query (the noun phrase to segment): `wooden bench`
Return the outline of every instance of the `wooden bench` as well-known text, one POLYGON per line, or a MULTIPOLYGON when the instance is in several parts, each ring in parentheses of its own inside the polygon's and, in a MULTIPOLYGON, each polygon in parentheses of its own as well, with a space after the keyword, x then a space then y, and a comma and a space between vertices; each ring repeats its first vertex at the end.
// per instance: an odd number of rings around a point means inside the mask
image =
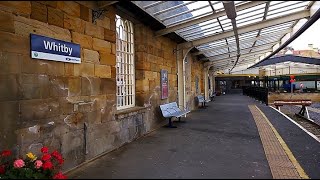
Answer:
POLYGON ((172 123, 171 119, 174 117, 179 118, 179 122, 183 122, 181 120, 181 116, 183 116, 190 112, 190 111, 181 110, 178 106, 176 102, 173 102, 171 103, 160 105, 160 107, 163 117, 168 118, 169 122, 170 123, 166 126, 172 128, 176 128, 176 126, 173 126, 172 123))
POLYGON ((312 103, 313 102, 309 99, 297 99, 295 100, 276 100, 275 99, 274 104, 278 110, 280 110, 280 106, 287 105, 300 105, 302 106, 300 111, 296 115, 303 117, 305 117, 304 115, 306 114, 308 119, 310 119, 309 113, 307 107, 308 105, 309 107, 312 103))
POLYGON ((208 107, 204 104, 210 102, 209 100, 205 100, 203 95, 198 95, 197 98, 199 103, 201 103, 203 108, 204 108, 208 107))

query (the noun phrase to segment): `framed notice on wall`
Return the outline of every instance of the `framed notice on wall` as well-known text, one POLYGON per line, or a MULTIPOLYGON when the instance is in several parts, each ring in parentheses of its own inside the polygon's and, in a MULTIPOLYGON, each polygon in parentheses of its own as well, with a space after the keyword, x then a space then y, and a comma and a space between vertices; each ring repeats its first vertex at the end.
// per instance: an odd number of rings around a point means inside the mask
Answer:
POLYGON ((168 98, 168 71, 166 70, 161 70, 161 81, 160 79, 161 87, 161 99, 165 99, 168 98))

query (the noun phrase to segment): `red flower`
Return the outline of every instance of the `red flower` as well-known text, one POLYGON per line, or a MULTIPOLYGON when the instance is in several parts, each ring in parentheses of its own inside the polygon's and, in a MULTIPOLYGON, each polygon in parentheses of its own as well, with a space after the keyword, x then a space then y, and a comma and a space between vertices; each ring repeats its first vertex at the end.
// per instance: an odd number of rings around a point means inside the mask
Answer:
POLYGON ((5 156, 9 156, 13 153, 9 150, 4 150, 1 152, 1 156, 7 157, 5 156))
POLYGON ((58 173, 52 177, 54 178, 52 179, 67 179, 67 176, 64 175, 60 172, 58 173))
POLYGON ((42 167, 44 170, 48 169, 52 169, 53 167, 53 165, 51 161, 47 161, 43 163, 42 167))
POLYGON ((41 152, 44 153, 48 153, 48 147, 44 146, 41 148, 41 152))
POLYGON ((44 154, 42 157, 43 162, 44 161, 47 161, 51 159, 51 155, 49 154, 44 154))
POLYGON ((5 167, 6 166, 2 165, 0 167, 0 174, 4 174, 5 172, 5 167))
POLYGON ((60 165, 64 163, 64 159, 60 158, 62 159, 57 159, 60 165))
POLYGON ((52 152, 51 155, 57 159, 62 159, 62 155, 56 150, 52 152))

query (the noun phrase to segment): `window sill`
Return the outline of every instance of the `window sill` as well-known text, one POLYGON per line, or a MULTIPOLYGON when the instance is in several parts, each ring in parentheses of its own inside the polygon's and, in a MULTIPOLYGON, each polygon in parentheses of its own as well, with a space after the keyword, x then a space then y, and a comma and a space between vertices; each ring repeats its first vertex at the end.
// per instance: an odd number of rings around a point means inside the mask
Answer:
POLYGON ((121 110, 117 110, 115 113, 116 120, 117 119, 123 119, 123 118, 135 115, 139 113, 143 113, 150 107, 146 107, 136 106, 134 107, 121 110))

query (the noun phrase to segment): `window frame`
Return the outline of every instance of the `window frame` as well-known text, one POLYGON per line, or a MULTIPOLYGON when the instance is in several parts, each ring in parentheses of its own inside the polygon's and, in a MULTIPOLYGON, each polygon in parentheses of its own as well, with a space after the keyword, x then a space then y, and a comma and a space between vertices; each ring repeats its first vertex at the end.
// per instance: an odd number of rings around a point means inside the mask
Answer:
POLYGON ((116 14, 115 20, 116 26, 116 66, 115 64, 116 70, 116 106, 117 110, 121 110, 130 108, 135 106, 135 58, 134 35, 134 28, 132 22, 116 14))

